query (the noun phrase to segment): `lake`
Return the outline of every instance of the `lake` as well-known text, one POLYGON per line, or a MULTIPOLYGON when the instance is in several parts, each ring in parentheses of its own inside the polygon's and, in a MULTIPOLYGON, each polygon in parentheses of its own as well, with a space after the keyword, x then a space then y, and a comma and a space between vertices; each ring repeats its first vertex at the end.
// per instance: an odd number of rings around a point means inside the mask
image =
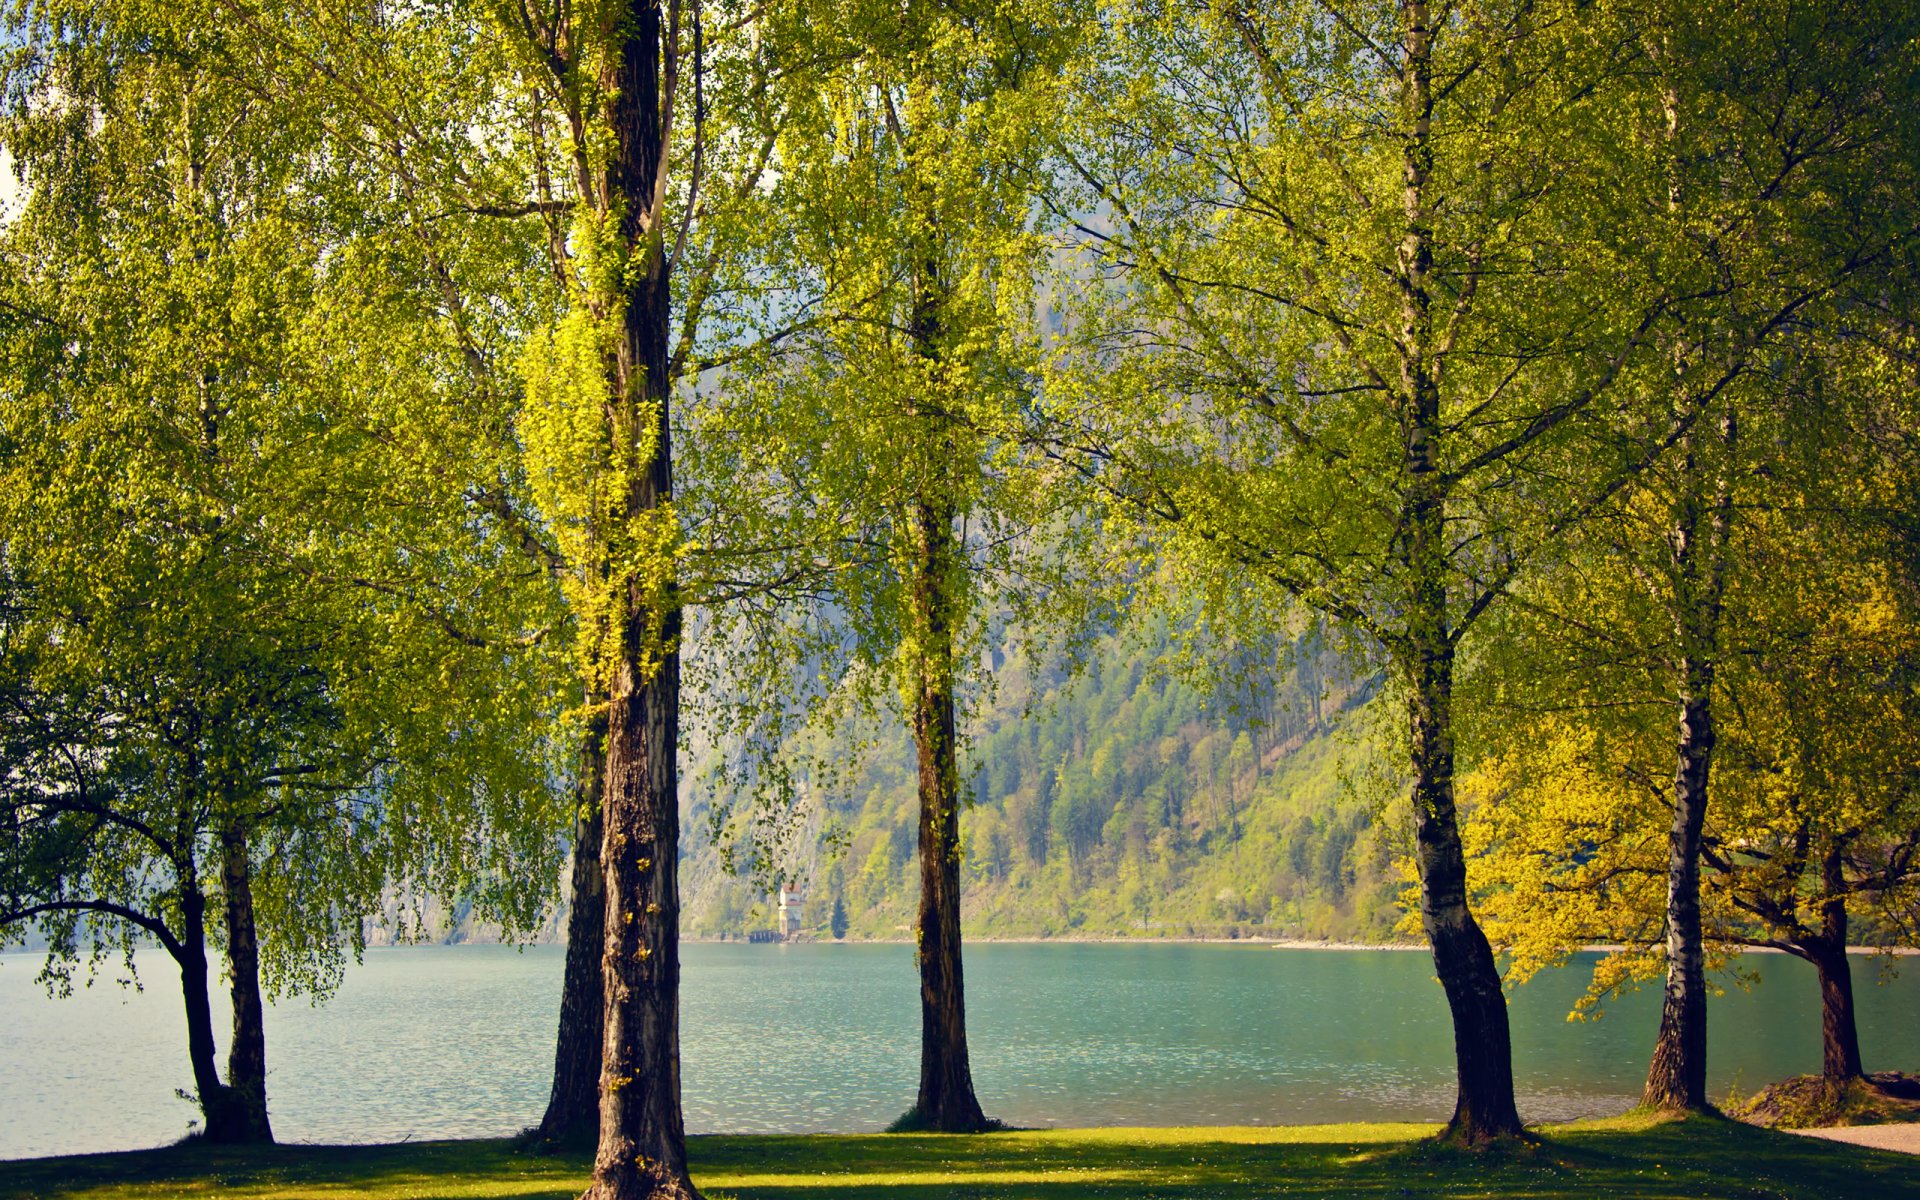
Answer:
MULTIPOLYGON (((1252 944, 976 944, 965 952, 975 1085, 989 1114, 1022 1126, 1257 1124, 1391 1119, 1444 1120, 1452 1106, 1451 1041, 1444 1000, 1424 952, 1288 950, 1252 944)), ((463 946, 372 949, 325 1007, 285 1000, 268 1012, 269 1103, 281 1141, 356 1142, 506 1135, 537 1122, 547 1096, 563 949, 463 946)), ((918 1074, 917 982, 907 945, 684 945, 683 1082, 688 1131, 785 1132, 877 1130, 911 1104, 918 1074)), ((174 1092, 190 1084, 176 976, 161 953, 143 959, 144 993, 104 980, 66 1000, 50 1000, 33 982, 39 955, 0 954, 0 1158, 155 1146, 183 1135, 196 1110, 174 1092)), ((1637 1098, 1658 1016, 1657 990, 1614 1004, 1602 1020, 1568 1024, 1565 1013, 1587 982, 1589 961, 1543 975, 1512 995, 1519 1107, 1529 1121, 1621 1112, 1637 1098)), ((1818 1002, 1811 967, 1781 955, 1750 955, 1743 962, 1761 983, 1714 1000, 1710 1015, 1712 1095, 1819 1068, 1818 1002)), ((1868 1069, 1920 1069, 1920 961, 1879 987, 1877 959, 1855 962, 1868 1069)))

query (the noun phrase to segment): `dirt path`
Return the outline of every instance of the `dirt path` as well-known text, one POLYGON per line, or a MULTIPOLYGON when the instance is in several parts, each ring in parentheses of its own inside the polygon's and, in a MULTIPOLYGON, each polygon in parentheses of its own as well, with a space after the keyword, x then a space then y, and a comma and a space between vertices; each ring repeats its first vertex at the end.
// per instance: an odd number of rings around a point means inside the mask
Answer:
POLYGON ((1787 1132, 1849 1143, 1879 1149, 1920 1155, 1920 1123, 1861 1126, 1847 1126, 1791 1130, 1787 1132))

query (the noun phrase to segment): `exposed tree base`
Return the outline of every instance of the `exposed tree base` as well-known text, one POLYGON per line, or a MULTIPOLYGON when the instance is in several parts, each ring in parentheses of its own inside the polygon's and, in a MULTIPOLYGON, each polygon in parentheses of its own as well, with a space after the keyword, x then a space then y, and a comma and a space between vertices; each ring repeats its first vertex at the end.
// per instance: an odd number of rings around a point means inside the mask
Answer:
POLYGON ((579 1200, 704 1200, 689 1178, 659 1169, 655 1163, 644 1162, 635 1169, 614 1176, 598 1178, 581 1196, 579 1200))
MULTIPOLYGON (((1645 1111, 1675 1115, 1721 1115, 1706 1096, 1706 1081, 1704 1065, 1705 1033, 1703 1014, 1695 1012, 1691 1017, 1679 1016, 1670 993, 1640 1106, 1645 1111), (1685 1037, 1680 1030, 1687 1025, 1692 1025, 1692 1038, 1685 1037)), ((1697 979, 1693 987, 1703 986, 1697 979)))
POLYGON ((205 1128, 201 1140, 211 1144, 232 1145, 274 1145, 275 1141, 263 1102, 231 1087, 223 1086, 218 1099, 211 1104, 203 1106, 205 1128))
POLYGON ((1745 1122, 1775 1128, 1813 1128, 1833 1126, 1920 1122, 1920 1075, 1897 1072, 1882 1072, 1847 1080, 1811 1075, 1796 1076, 1773 1084, 1746 1101, 1729 1105, 1729 1115, 1745 1122))
POLYGON ((1641 1102, 1636 1107, 1636 1111, 1663 1114, 1676 1117, 1693 1116, 1717 1117, 1727 1115, 1709 1101, 1691 1105, 1681 1098, 1659 1098, 1643 1095, 1641 1102))
POLYGON ((943 1133, 966 1134, 1006 1131, 1014 1128, 998 1120, 981 1116, 976 1120, 966 1118, 938 1120, 928 1119, 917 1106, 908 1110, 885 1128, 887 1133, 943 1133))
POLYGON ((228 1145, 273 1145, 274 1139, 263 1109, 257 1110, 241 1094, 223 1084, 217 1095, 201 1100, 204 1127, 196 1139, 209 1144, 228 1145))
POLYGON ((1510 1129, 1491 1129, 1456 1119, 1431 1139, 1434 1144, 1479 1152, 1486 1151, 1500 1151, 1536 1144, 1539 1139, 1522 1128, 1510 1129))
POLYGON ((1686 928, 1685 934, 1669 933, 1669 968, 1660 1026, 1640 1104, 1643 1109, 1672 1113, 1709 1113, 1714 1111, 1707 1095, 1705 982, 1700 950, 1697 881, 1690 886, 1690 898, 1678 901, 1669 896, 1668 928, 1686 928), (1676 916, 1676 903, 1684 912, 1676 916))
POLYGON ((543 1154, 585 1152, 591 1154, 597 1147, 599 1134, 596 1122, 587 1121, 549 1128, 545 1125, 528 1127, 514 1138, 516 1145, 531 1152, 543 1154))
MULTIPOLYGON (((1484 1173, 1490 1171, 1500 1173, 1517 1170, 1521 1176, 1532 1176, 1531 1164, 1554 1161, 1559 1157, 1551 1135, 1544 1137, 1531 1131, 1472 1141, 1455 1139, 1449 1129, 1408 1142, 1404 1147, 1380 1160, 1394 1162, 1398 1172, 1408 1175, 1421 1175, 1431 1179, 1474 1177, 1487 1178, 1484 1173)), ((1389 1187, 1385 1194, 1407 1193, 1404 1187, 1389 1187)))

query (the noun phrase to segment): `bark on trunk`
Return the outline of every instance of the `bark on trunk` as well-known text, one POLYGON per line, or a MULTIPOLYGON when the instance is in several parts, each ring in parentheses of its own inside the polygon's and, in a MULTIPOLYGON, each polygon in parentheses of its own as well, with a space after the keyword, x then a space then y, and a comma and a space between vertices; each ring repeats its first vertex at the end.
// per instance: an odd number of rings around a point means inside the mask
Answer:
POLYGON ((1689 660, 1682 669, 1689 682, 1681 701, 1673 817, 1669 837, 1667 924, 1667 974, 1660 1025, 1642 1103, 1650 1107, 1680 1110, 1706 1109, 1706 1033, 1707 1023, 1703 936, 1699 903, 1700 853, 1714 733, 1709 697, 1712 666, 1689 660))
POLYGON ((1850 965, 1846 952, 1848 925, 1845 897, 1844 863, 1838 850, 1830 850, 1824 857, 1822 867, 1824 895, 1820 906, 1822 922, 1821 937, 1803 946, 1818 972, 1822 1003, 1823 1077, 1841 1083, 1865 1077, 1859 1046, 1850 965))
POLYGON ((589 1197, 614 1200, 653 1196, 690 1197, 696 1194, 687 1171, 680 1096, 678 1025, 677 771, 675 761, 679 675, 677 653, 669 651, 647 680, 624 679, 616 686, 611 708, 602 860, 605 874, 604 1005, 603 1065, 599 1083, 600 1140, 589 1197))
POLYGON ((953 688, 952 515, 946 506, 922 502, 914 509, 915 569, 913 602, 920 635, 912 720, 918 763, 920 898, 916 939, 922 1014, 921 1074, 916 1104, 896 1127, 970 1133, 989 1128, 972 1083, 966 1037, 960 918, 959 795, 953 688))
MULTIPOLYGON (((1729 530, 1730 494, 1724 473, 1709 508, 1691 434, 1682 442, 1681 493, 1670 543, 1675 602, 1675 633, 1680 648, 1677 750, 1669 844, 1668 896, 1666 913, 1668 966, 1661 1021, 1642 1101, 1648 1107, 1687 1111, 1706 1110, 1707 1006, 1699 890, 1703 830, 1708 801, 1715 733, 1712 697, 1722 604, 1724 550, 1729 530)), ((1720 429, 1723 445, 1730 450, 1735 428, 1729 415, 1720 429)))
POLYGON ((586 734, 581 753, 578 784, 579 813, 574 824, 567 956, 557 1035, 554 1074, 549 1103, 538 1129, 538 1137, 555 1142, 581 1139, 597 1132, 603 1044, 605 993, 602 984, 602 962, 605 951, 606 903, 601 864, 603 830, 602 803, 606 766, 604 723, 596 721, 586 734))
MULTIPOLYGON (((603 980, 605 992, 599 1145, 588 1195, 599 1200, 697 1196, 686 1165, 678 1054, 679 942, 677 753, 680 674, 678 648, 681 620, 670 564, 651 563, 648 570, 667 570, 667 580, 634 575, 624 599, 622 654, 610 685, 602 860, 606 893, 603 980)), ((653 203, 667 135, 661 105, 664 18, 656 0, 635 0, 620 27, 624 39, 604 85, 615 146, 598 205, 603 213, 618 213, 621 238, 630 255, 624 274, 623 332, 613 363, 612 431, 635 464, 623 515, 631 528, 655 518, 672 500, 668 359, 669 283, 661 213, 653 203)))
POLYGON ((1457 1103, 1444 1137, 1473 1146, 1523 1133, 1514 1098, 1508 1015, 1493 952, 1468 905, 1465 858, 1455 810, 1453 729, 1451 707, 1456 634, 1448 613, 1447 486, 1439 469, 1439 441, 1444 435, 1430 288, 1433 259, 1433 214, 1424 194, 1434 166, 1431 123, 1433 109, 1431 16, 1425 0, 1404 0, 1402 12, 1402 102, 1407 134, 1403 156, 1405 231, 1399 253, 1404 282, 1401 376, 1405 448, 1400 537, 1406 593, 1405 631, 1396 649, 1407 682, 1416 842, 1423 924, 1452 1017, 1457 1071, 1457 1103))
POLYGON ((251 885, 250 849, 246 825, 237 821, 224 824, 220 831, 232 1022, 227 1078, 229 1099, 234 1109, 233 1140, 252 1143, 270 1143, 274 1140, 267 1111, 264 1019, 259 970, 259 952, 251 885))
POLYGON ((177 961, 180 969, 191 1066, 198 1102, 202 1111, 205 1139, 216 1144, 242 1141, 236 1105, 218 1074, 209 985, 205 919, 206 899, 197 886, 189 881, 182 886, 181 899, 182 920, 177 961))
POLYGON ((1864 1078, 1864 1073, 1858 1039, 1850 965, 1843 946, 1823 947, 1816 949, 1808 948, 1818 974, 1822 1002, 1823 1076, 1830 1081, 1846 1081, 1864 1078))
POLYGON ((1450 717, 1452 649, 1442 643, 1420 657, 1409 701, 1414 782, 1413 794, 1423 927, 1429 939, 1436 971, 1446 995, 1453 1024, 1457 1079, 1456 1105, 1444 1136, 1473 1146, 1520 1134, 1523 1129, 1515 1104, 1508 1014, 1492 949, 1468 906, 1465 860, 1457 823, 1453 781, 1454 757, 1450 717))

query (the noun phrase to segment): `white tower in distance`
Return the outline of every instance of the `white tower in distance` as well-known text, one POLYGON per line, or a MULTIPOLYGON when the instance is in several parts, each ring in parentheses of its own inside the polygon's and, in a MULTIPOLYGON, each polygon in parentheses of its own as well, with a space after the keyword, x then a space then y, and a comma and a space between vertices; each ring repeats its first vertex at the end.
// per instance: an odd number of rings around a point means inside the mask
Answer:
POLYGON ((801 911, 804 897, 797 885, 791 886, 783 880, 779 887, 777 903, 776 931, 782 940, 795 938, 801 930, 801 911))

